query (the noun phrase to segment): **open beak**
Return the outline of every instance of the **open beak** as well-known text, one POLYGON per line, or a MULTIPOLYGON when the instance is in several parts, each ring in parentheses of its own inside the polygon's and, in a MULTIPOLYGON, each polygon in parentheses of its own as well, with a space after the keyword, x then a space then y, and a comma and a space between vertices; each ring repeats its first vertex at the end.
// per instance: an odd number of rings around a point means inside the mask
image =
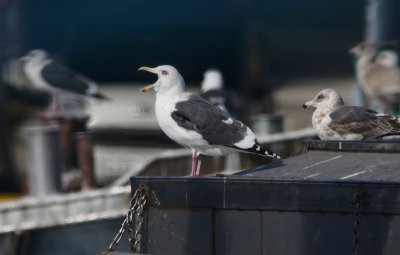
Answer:
MULTIPOLYGON (((157 73, 152 69, 153 68, 147 67, 143 66, 145 67, 141 67, 137 70, 139 71, 143 71, 141 70, 153 73, 157 73)), ((142 92, 146 92, 150 89, 154 88, 154 84, 150 84, 152 85, 148 85, 142 88, 141 91, 142 92)))
POLYGON ((155 86, 153 85, 148 85, 144 87, 141 89, 141 92, 147 92, 148 90, 153 88, 155 86))
POLYGON ((153 70, 155 69, 148 67, 144 66, 142 67, 141 67, 137 70, 140 71, 147 71, 152 73, 156 73, 157 72, 153 70))

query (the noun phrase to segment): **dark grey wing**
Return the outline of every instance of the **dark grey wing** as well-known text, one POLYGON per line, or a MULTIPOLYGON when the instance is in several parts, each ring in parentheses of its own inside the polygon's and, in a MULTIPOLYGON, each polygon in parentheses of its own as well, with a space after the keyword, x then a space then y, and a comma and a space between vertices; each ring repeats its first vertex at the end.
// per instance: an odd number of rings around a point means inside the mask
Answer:
POLYGON ((233 118, 223 111, 213 105, 208 101, 196 95, 192 95, 188 100, 179 102, 176 105, 176 110, 170 115, 177 123, 181 127, 198 132, 209 144, 230 146, 242 140, 246 135, 247 127, 241 122, 233 118))
POLYGON ((64 90, 80 94, 87 95, 88 90, 90 85, 89 84, 90 80, 74 72, 67 67, 53 61, 46 65, 45 65, 41 72, 41 74, 44 80, 54 87, 64 90))
POLYGON ((363 122, 377 119, 376 113, 377 114, 379 114, 375 111, 364 107, 356 106, 343 106, 336 110, 337 111, 331 113, 330 116, 333 122, 339 124, 345 124, 355 122, 363 122))
POLYGON ((378 114, 376 111, 363 107, 353 106, 343 106, 336 111, 331 113, 329 116, 331 117, 332 121, 328 126, 342 135, 354 133, 363 135, 364 139, 368 139, 385 135, 391 133, 393 128, 391 123, 390 116, 378 114))

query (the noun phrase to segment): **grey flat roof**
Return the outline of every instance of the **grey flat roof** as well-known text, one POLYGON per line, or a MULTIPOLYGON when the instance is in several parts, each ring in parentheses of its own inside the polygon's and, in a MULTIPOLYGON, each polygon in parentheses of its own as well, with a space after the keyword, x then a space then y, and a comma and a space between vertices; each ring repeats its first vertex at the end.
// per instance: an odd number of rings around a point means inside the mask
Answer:
POLYGON ((265 165, 252 169, 242 171, 235 174, 233 176, 260 178, 272 180, 304 180, 331 181, 352 180, 373 182, 378 181, 400 181, 400 143, 391 141, 350 142, 328 141, 306 141, 305 144, 308 151, 304 154, 265 165))

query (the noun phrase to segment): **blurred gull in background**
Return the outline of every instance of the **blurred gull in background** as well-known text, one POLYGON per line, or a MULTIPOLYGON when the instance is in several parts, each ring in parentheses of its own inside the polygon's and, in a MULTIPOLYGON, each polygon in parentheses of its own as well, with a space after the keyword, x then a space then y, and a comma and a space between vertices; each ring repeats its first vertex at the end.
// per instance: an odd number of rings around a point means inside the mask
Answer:
POLYGON ((30 83, 32 89, 49 92, 51 94, 52 98, 51 102, 45 115, 48 116, 59 111, 57 97, 64 94, 81 98, 87 98, 106 99, 106 97, 99 91, 98 86, 95 82, 85 77, 78 73, 76 73, 67 67, 58 63, 51 59, 45 51, 40 49, 36 49, 31 51, 26 55, 18 59, 23 62, 23 70, 26 77, 30 83))
POLYGON ((232 103, 232 99, 228 92, 224 88, 224 82, 222 73, 216 69, 209 69, 204 73, 204 77, 201 86, 201 92, 200 96, 205 99, 209 101, 214 105, 220 108, 220 109, 233 116, 236 117, 236 112, 232 103))
POLYGON ((357 80, 361 88, 365 94, 375 100, 379 100, 382 104, 380 111, 389 111, 390 105, 397 104, 400 102, 400 69, 397 65, 397 54, 392 51, 383 51, 378 53, 375 45, 367 43, 362 43, 350 49, 350 53, 354 55, 358 58, 356 64, 356 70, 357 80))

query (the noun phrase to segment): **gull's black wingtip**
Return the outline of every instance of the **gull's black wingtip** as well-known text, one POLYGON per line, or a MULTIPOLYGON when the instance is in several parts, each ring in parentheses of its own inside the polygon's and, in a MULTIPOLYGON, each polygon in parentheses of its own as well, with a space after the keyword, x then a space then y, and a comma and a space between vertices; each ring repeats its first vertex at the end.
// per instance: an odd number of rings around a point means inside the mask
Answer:
POLYGON ((282 158, 280 156, 273 152, 272 152, 265 150, 265 154, 268 158, 269 157, 275 158, 279 160, 282 158))
POLYGON ((250 153, 253 153, 261 156, 275 158, 279 160, 281 157, 275 153, 264 149, 265 148, 262 148, 260 144, 256 143, 255 143, 252 148, 245 149, 234 146, 231 147, 250 153))

